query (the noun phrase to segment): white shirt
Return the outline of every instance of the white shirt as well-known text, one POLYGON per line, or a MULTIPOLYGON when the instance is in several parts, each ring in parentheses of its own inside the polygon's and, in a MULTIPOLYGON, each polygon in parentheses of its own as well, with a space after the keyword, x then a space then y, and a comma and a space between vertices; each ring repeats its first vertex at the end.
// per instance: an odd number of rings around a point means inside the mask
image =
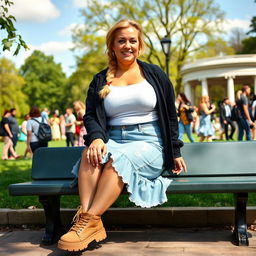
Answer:
MULTIPOLYGON (((27 131, 31 131, 32 133, 31 137, 31 141, 29 142, 37 142, 39 141, 36 135, 37 133, 38 135, 39 126, 39 122, 38 124, 39 121, 41 123, 42 121, 42 117, 34 117, 30 119, 27 122, 26 129, 27 131), (32 119, 36 119, 38 121, 38 122, 34 120, 32 119)), ((44 118, 44 122, 47 123, 47 122, 44 118)))
POLYGON ((230 106, 226 104, 224 104, 226 115, 226 117, 231 117, 231 113, 230 106))
POLYGON ((71 124, 72 122, 72 125, 71 126, 67 126, 65 127, 66 129, 66 133, 75 133, 75 128, 76 116, 75 118, 74 114, 67 115, 66 113, 65 118, 66 125, 67 124, 71 124))
POLYGON ((108 119, 108 124, 113 126, 118 125, 129 125, 154 121, 158 119, 157 114, 155 108, 157 101, 156 95, 154 90, 152 86, 145 80, 136 84, 125 86, 110 86, 110 92, 104 100, 104 105, 105 109, 108 119))

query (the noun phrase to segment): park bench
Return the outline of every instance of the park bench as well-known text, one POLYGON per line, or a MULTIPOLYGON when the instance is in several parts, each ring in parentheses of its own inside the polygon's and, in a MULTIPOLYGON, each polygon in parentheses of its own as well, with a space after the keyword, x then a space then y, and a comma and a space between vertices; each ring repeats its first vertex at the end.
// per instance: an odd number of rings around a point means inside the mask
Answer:
MULTIPOLYGON (((256 192, 256 141, 252 142, 227 142, 195 143, 185 144, 182 150, 182 154, 187 164, 188 172, 175 176, 166 171, 163 176, 169 176, 173 181, 168 188, 168 193, 234 193, 235 215, 233 237, 235 245, 249 245, 247 230, 246 213, 246 208, 248 197, 248 192, 256 192)), ((33 157, 32 168, 32 181, 9 185, 9 193, 13 196, 38 195, 45 212, 46 224, 45 233, 42 240, 42 244, 50 244, 56 241, 60 233, 61 226, 60 219, 60 196, 78 194, 78 190, 77 186, 71 186, 74 182, 74 177, 71 173, 71 169, 81 154, 83 147, 73 147, 71 148, 41 148, 36 151, 33 157)))

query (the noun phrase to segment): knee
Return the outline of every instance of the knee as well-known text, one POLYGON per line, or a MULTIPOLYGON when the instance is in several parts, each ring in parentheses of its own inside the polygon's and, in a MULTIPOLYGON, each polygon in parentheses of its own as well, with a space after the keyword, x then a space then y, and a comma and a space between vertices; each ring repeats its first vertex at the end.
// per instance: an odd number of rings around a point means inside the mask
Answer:
POLYGON ((93 171, 97 169, 102 169, 102 167, 101 166, 97 167, 93 167, 89 162, 87 156, 87 154, 88 148, 85 148, 82 154, 80 165, 79 172, 82 171, 93 171))
POLYGON ((88 160, 87 155, 88 148, 85 148, 82 153, 81 162, 81 164, 89 164, 88 160))

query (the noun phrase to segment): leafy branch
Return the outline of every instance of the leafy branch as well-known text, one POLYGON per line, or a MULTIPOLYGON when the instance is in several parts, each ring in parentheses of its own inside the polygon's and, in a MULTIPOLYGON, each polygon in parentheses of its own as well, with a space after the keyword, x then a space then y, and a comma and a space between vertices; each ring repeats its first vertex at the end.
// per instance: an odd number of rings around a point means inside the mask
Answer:
POLYGON ((17 21, 16 20, 14 16, 8 14, 8 9, 11 5, 15 4, 11 1, 7 0, 0 0, 1 1, 0 10, 0 30, 5 30, 7 34, 7 37, 1 40, 2 46, 3 46, 2 50, 4 51, 6 50, 10 51, 12 46, 15 44, 17 44, 15 51, 13 55, 18 55, 19 51, 22 46, 25 50, 29 49, 29 48, 26 43, 22 38, 21 35, 17 34, 16 31, 17 31, 13 23, 17 21))

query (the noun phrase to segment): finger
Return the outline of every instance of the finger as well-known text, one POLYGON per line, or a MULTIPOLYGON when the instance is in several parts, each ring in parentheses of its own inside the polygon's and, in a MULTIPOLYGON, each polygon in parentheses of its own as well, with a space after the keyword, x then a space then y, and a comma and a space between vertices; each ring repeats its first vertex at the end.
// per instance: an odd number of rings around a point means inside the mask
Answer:
POLYGON ((181 159, 177 159, 176 162, 176 168, 174 169, 178 170, 182 170, 182 168, 181 159))
POLYGON ((98 160, 97 164, 101 163, 102 159, 102 155, 101 148, 98 148, 97 152, 97 156, 98 160))
POLYGON ((104 157, 107 153, 107 146, 105 144, 103 147, 103 155, 104 157))
POLYGON ((95 149, 93 149, 92 160, 94 168, 95 167, 98 165, 98 157, 97 150, 95 149))
POLYGON ((86 157, 88 161, 89 164, 91 164, 90 157, 90 149, 89 147, 86 153, 86 157))
POLYGON ((173 173, 177 175, 181 173, 183 171, 181 170, 175 169, 171 171, 173 172, 173 173))
POLYGON ((187 167, 185 161, 183 159, 183 163, 181 164, 183 164, 183 168, 184 172, 187 172, 187 167))

